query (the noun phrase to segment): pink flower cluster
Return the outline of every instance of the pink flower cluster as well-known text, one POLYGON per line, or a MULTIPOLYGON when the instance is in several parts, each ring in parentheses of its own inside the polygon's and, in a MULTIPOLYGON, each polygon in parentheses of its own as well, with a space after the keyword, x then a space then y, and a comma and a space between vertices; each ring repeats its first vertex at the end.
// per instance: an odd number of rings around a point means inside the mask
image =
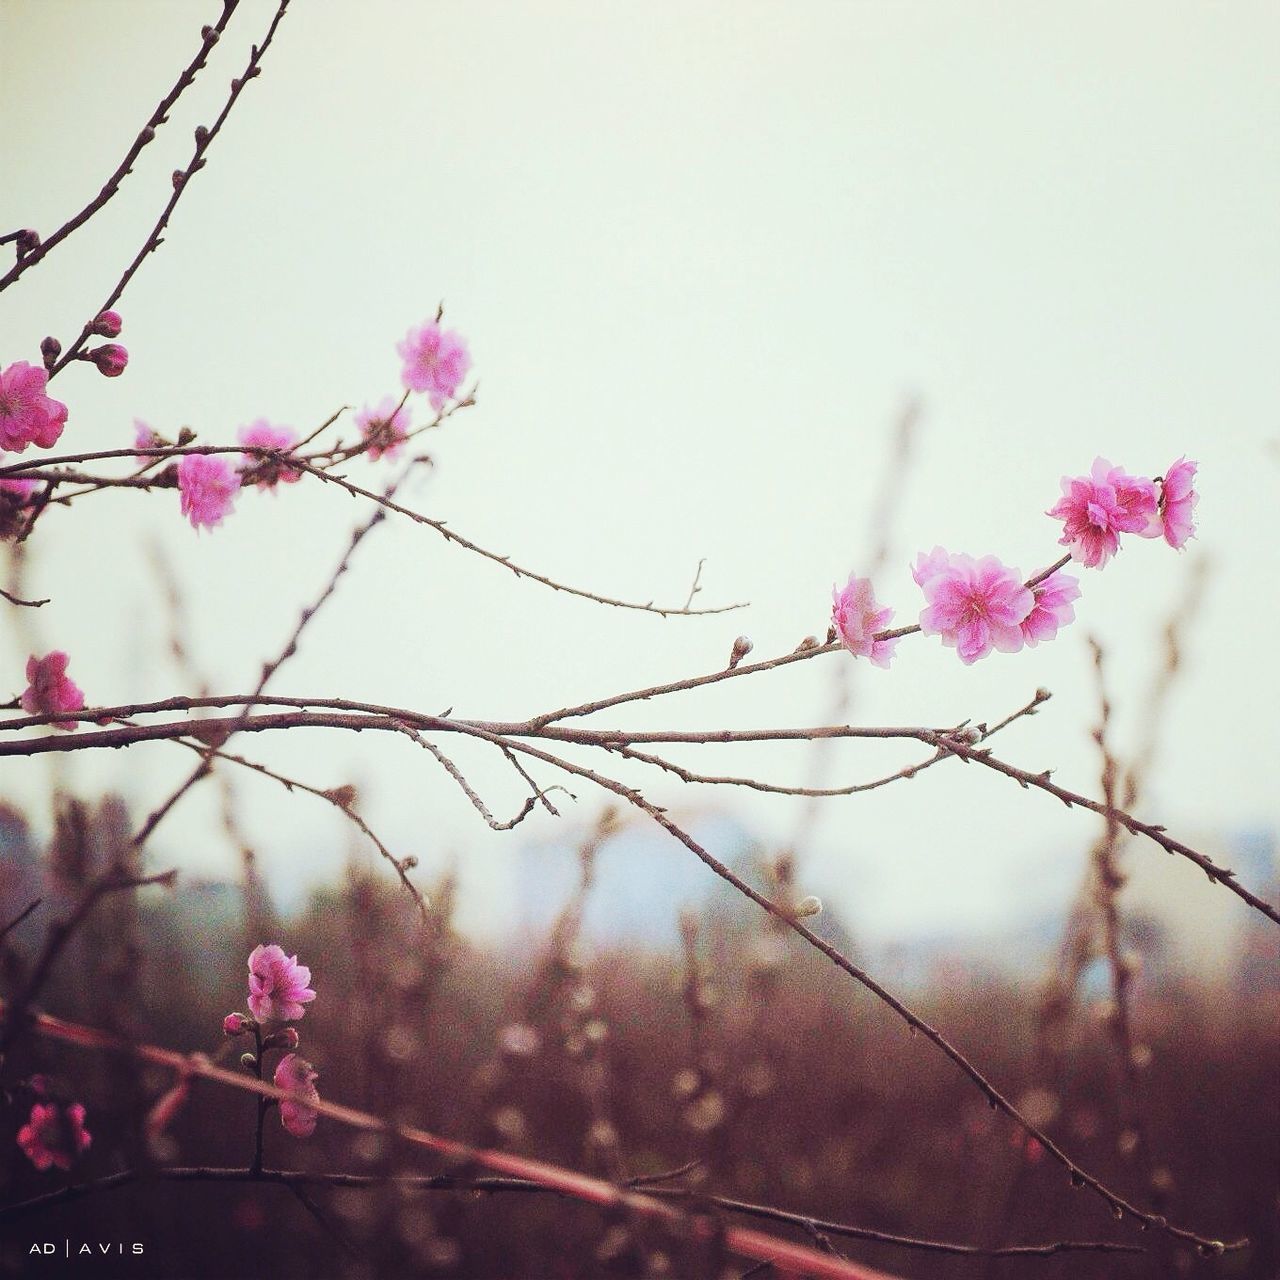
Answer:
POLYGON ((1062 498, 1046 513, 1063 521, 1063 534, 1058 543, 1069 548, 1072 558, 1089 567, 1102 567, 1118 551, 1122 532, 1150 538, 1162 537, 1175 549, 1182 548, 1195 531, 1191 514, 1198 500, 1193 485, 1197 464, 1180 458, 1160 481, 1132 475, 1098 457, 1088 476, 1062 478, 1062 498))
MULTIPOLYGON (((239 428, 238 439, 241 444, 289 453, 297 444, 299 436, 289 428, 272 426, 266 419, 258 419, 253 424, 239 428)), ((249 454, 241 456, 241 470, 253 470, 255 483, 274 490, 277 483, 295 483, 302 479, 302 471, 270 459, 249 454)))
POLYGON ((17 1133, 17 1144, 36 1168, 43 1173, 54 1166, 65 1171, 70 1169, 74 1160, 90 1146, 92 1139, 84 1124, 86 1114, 83 1105, 77 1103, 66 1106, 51 1102, 43 1103, 38 1102, 33 1106, 28 1122, 17 1133))
POLYGON ((433 408, 438 412, 455 396, 460 385, 470 368, 471 360, 465 340, 457 332, 441 329, 438 319, 411 329, 396 350, 403 360, 402 383, 409 390, 426 393, 433 408))
POLYGON ((400 404, 394 396, 385 396, 375 408, 365 407, 355 415, 356 425, 360 428, 368 457, 375 461, 384 456, 392 460, 399 455, 407 438, 410 425, 410 415, 406 406, 400 404))
POLYGON ((60 438, 67 419, 67 407, 46 394, 48 371, 19 360, 0 373, 0 451, 20 453, 33 444, 43 448, 51 448, 60 438))
MULTIPOLYGON (((68 655, 62 651, 53 651, 43 657, 30 656, 25 670, 28 686, 21 696, 20 705, 31 715, 59 715, 82 710, 85 705, 84 694, 66 674, 69 661, 68 655)), ((53 728, 71 732, 78 727, 75 720, 58 720, 53 722, 53 728)))
POLYGON ((1012 652, 1051 637, 1075 615, 1071 602, 1079 595, 1075 580, 1057 573, 1045 582, 1039 595, 1024 585, 1021 574, 990 555, 978 560, 963 554, 950 554, 938 546, 931 553, 920 555, 912 574, 928 601, 918 620, 923 634, 940 636, 945 646, 954 648, 967 666, 995 651, 1012 652))
POLYGON ((277 1020, 286 1021, 303 1018, 305 1011, 302 1006, 314 1000, 317 994, 307 986, 311 979, 311 969, 297 963, 297 956, 287 956, 279 945, 258 945, 249 957, 249 1008, 258 1021, 277 1020))

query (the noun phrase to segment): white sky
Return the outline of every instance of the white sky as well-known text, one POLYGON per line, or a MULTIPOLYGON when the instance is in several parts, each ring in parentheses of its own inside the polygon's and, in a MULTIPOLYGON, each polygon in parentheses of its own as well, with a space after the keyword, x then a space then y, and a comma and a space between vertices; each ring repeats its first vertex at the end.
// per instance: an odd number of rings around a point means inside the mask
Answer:
MULTIPOLYGON (((132 364, 116 381, 76 367, 54 385, 69 405, 68 450, 129 444, 133 416, 219 442, 259 415, 309 430, 342 405, 373 401, 399 384, 394 344, 442 300, 475 354, 481 402, 435 439, 438 472, 412 499, 473 538, 564 581, 631 598, 681 602, 703 556, 704 603, 750 599, 751 610, 720 618, 664 621, 550 594, 403 523, 383 526, 274 689, 508 718, 721 666, 740 631, 769 656, 826 627, 830 586, 870 556, 869 522, 897 414, 912 393, 923 401, 919 447, 880 596, 910 622, 921 605, 906 564, 936 542, 1033 570, 1055 558, 1057 480, 1101 455, 1151 475, 1185 452, 1202 464, 1201 536, 1190 554, 1135 540, 1103 574, 1086 571, 1078 624, 1054 644, 965 667, 933 641, 905 641, 892 671, 859 670, 856 715, 873 724, 998 718, 1047 685, 1055 701, 998 743, 1003 755, 1096 794, 1089 631, 1107 645, 1121 739, 1135 741, 1163 620, 1200 553, 1214 572, 1145 812, 1227 860, 1231 833, 1274 824, 1276 536, 1280 299, 1277 8, 1258 5, 624 4, 426 4, 296 0, 264 65, 121 306, 132 364)), ((54 600, 0 651, 16 694, 27 646, 64 647, 90 700, 107 704, 174 692, 145 544, 157 538, 184 575, 202 662, 219 689, 244 691, 330 571, 359 510, 337 492, 302 485, 275 498, 249 493, 225 528, 198 537, 178 516, 176 494, 100 496, 42 522, 27 586, 54 600)), ((954 766, 870 796, 829 801, 803 876, 869 937, 994 928, 1067 899, 1095 826, 1044 797, 954 766)), ((219 8, 217 4, 0 0, 0 224, 52 230, 97 189, 219 8)), ((447 779, 406 743, 310 733, 242 741, 244 751, 322 785, 358 781, 369 820, 399 851, 463 864, 468 922, 500 930, 513 910, 513 859, 565 831, 541 814, 511 835, 492 836, 447 779)), ((198 123, 211 120, 274 6, 245 0, 208 68, 109 210, 0 299, 0 363, 33 358, 45 332, 70 339, 104 296, 158 212, 198 123)), ((600 719, 643 726, 794 725, 827 719, 834 657, 600 719)), ((268 868, 295 886, 333 870, 350 837, 326 806, 238 778, 245 818, 268 868)), ((79 788, 119 788, 143 811, 189 767, 187 754, 163 744, 61 761, 79 788)), ((155 857, 214 874, 230 868, 208 793, 188 801, 154 841, 155 857)), ((653 777, 647 793, 683 813, 714 805, 775 841, 795 830, 800 801, 691 791, 653 777)), ((684 758, 802 782, 810 758, 795 746, 684 758)), ((4 794, 46 806, 53 757, 4 762, 4 794)), ((499 812, 521 795, 493 759, 459 746, 458 757, 499 812)), ((1158 882, 1238 924, 1246 909, 1189 871, 1158 882)), ((905 763, 898 750, 849 748, 838 755, 841 781, 905 763)), ((1137 877, 1172 873, 1149 846, 1132 855, 1137 877)))

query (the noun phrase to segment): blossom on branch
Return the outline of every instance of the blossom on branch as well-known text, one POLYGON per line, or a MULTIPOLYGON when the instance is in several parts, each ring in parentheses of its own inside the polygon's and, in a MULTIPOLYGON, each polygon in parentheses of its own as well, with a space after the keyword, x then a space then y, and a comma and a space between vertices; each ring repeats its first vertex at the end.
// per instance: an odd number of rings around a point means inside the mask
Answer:
MULTIPOLYGON (((254 423, 240 428, 237 437, 241 444, 289 453, 298 443, 298 435, 288 428, 272 426, 266 419, 258 419, 254 423)), ((248 454, 242 456, 241 470, 253 469, 252 482, 273 489, 277 483, 297 483, 302 477, 301 470, 288 466, 269 458, 248 454)))
POLYGON ((48 371, 19 360, 0 373, 0 450, 21 453, 32 443, 44 449, 56 444, 66 423, 67 407, 46 394, 48 371))
POLYGON ((183 457, 178 467, 181 510, 195 529, 217 527, 232 509, 241 484, 240 478, 233 466, 222 457, 200 454, 188 454, 183 457))
MULTIPOLYGON (((28 686, 21 696, 20 705, 31 715, 64 714, 84 709, 85 701, 82 691, 66 674, 69 658, 64 651, 53 651, 43 657, 29 656, 26 668, 28 686)), ((78 727, 75 720, 53 721, 53 727, 66 731, 73 731, 78 727)))
POLYGON ((1035 600, 1031 613, 1020 623, 1025 643, 1033 647, 1041 641, 1054 639, 1061 628, 1075 619, 1073 603, 1081 595, 1077 579, 1060 571, 1030 588, 1035 600))
POLYGON ((289 1053, 280 1060, 275 1069, 273 1082, 277 1088, 290 1091, 296 1097, 281 1100, 279 1106, 282 1125, 293 1137, 304 1138, 311 1136, 316 1126, 318 1115, 311 1103, 319 1102, 319 1095, 314 1083, 318 1076, 311 1064, 294 1053, 289 1053))
POLYGON ((1022 627, 1035 606, 1035 596, 1025 587, 1018 571, 1007 567, 991 555, 978 560, 963 554, 950 554, 938 546, 932 552, 919 555, 912 575, 925 594, 927 605, 918 618, 921 629, 927 635, 939 635, 946 646, 955 648, 963 663, 969 665, 996 649, 1006 653, 1021 650, 1025 639, 1022 627))
POLYGON ((91 1136, 84 1126, 85 1108, 78 1103, 64 1107, 56 1103, 36 1103, 33 1107, 27 1124, 18 1131, 17 1138, 18 1145, 36 1168, 43 1172, 54 1166, 65 1171, 70 1169, 75 1158, 91 1146, 91 1136))
POLYGON ((426 393, 433 408, 439 412, 454 395, 470 367, 471 361, 465 340, 454 331, 444 330, 434 321, 410 330, 403 341, 396 346, 403 361, 402 376, 403 385, 409 390, 426 393))
POLYGON ((120 344, 108 343, 87 352, 82 358, 94 363, 98 370, 103 376, 112 378, 120 376, 128 365, 128 350, 120 344))
POLYGON ((1157 510, 1156 485, 1149 479, 1134 476, 1098 457, 1087 477, 1063 477, 1061 483, 1063 497, 1046 514, 1064 521, 1064 530, 1058 544, 1069 547, 1072 558, 1089 567, 1101 567, 1119 550, 1119 533, 1144 533, 1157 510))
POLYGON ((832 623, 842 644, 852 655, 867 657, 876 667, 887 668, 900 638, 876 639, 876 633, 887 628, 893 617, 893 609, 877 605, 871 581, 851 574, 844 589, 833 587, 832 623))
POLYGON ((1194 461, 1189 461, 1183 457, 1171 466, 1161 482, 1158 509, 1142 532, 1145 537, 1162 537, 1173 549, 1182 549, 1195 532, 1192 514, 1199 500, 1194 484, 1198 466, 1194 461))
POLYGON ((315 1000, 316 992, 310 989, 311 972, 309 968, 298 964, 296 956, 287 956, 279 945, 258 945, 250 955, 248 965, 250 971, 248 1006, 258 1021, 300 1019, 304 1014, 303 1004, 315 1000))
POLYGON ((385 396, 373 410, 367 406, 355 414, 355 422, 360 429, 368 457, 375 461, 384 456, 392 460, 401 452, 410 426, 410 415, 407 406, 401 406, 394 396, 385 396))

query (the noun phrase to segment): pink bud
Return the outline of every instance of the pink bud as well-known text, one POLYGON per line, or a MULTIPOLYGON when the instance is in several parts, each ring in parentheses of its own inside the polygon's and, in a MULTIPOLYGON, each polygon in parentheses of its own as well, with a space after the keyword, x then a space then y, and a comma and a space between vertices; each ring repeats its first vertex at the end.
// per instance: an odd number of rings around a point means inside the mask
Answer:
POLYGON ((90 326, 90 332, 95 335, 110 338, 116 338, 122 330, 122 318, 115 310, 105 310, 98 315, 90 326))
POLYGON ((94 363, 104 377, 118 377, 128 365, 128 352, 122 345, 109 343, 96 348, 88 353, 85 358, 94 363))
POLYGON ((223 1019, 223 1033, 230 1037, 238 1036, 247 1032, 252 1026, 250 1019, 242 1013, 230 1013, 223 1019))
POLYGON ((295 1027, 289 1026, 274 1033, 263 1042, 263 1049, 281 1049, 291 1053, 299 1048, 299 1035, 295 1027))

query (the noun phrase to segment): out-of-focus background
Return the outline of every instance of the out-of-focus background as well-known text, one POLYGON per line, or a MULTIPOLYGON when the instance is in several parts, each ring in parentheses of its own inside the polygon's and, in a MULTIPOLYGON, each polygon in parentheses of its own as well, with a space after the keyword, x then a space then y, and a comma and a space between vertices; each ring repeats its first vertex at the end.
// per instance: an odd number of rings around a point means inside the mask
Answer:
MULTIPOLYGON (((1151 475, 1185 454, 1201 464, 1200 534, 1184 554, 1134 539, 1104 572, 1083 571, 1077 623, 1053 643, 965 668, 935 641, 907 640, 887 674, 839 655, 598 717, 602 728, 995 722, 1045 686, 1054 699, 997 741, 1002 755, 1097 795, 1097 689, 1087 635, 1104 646, 1117 754, 1156 750, 1140 811, 1276 896, 1274 500, 1280 475, 1280 259, 1275 6, 806 4, 458 5, 296 0, 264 64, 121 305, 131 365, 114 381, 80 365, 60 376, 68 450, 128 446, 135 420, 221 442, 259 416, 309 431, 342 406, 372 403, 399 386, 394 343, 441 303, 474 354, 479 403, 429 440, 436 465, 407 498, 477 541, 567 583, 631 599, 681 604, 702 561, 700 603, 752 602, 735 615, 665 620, 558 595, 445 544, 433 531, 390 520, 375 533, 275 689, 509 719, 722 666, 741 632, 767 657, 826 630, 831 584, 875 564, 878 595, 910 623, 922 604, 907 566, 932 545, 999 557, 1029 573, 1055 559, 1057 482, 1100 456, 1151 475), (1182 622, 1182 661, 1168 696, 1153 701, 1170 620, 1182 622)), ((940 1000, 960 972, 990 997, 984 1017, 1036 998, 1084 879, 1098 822, 1000 778, 946 764, 881 792, 822 802, 684 787, 665 775, 615 769, 749 874, 793 849, 795 892, 822 895, 825 921, 891 980, 940 1000)), ((179 581, 195 666, 215 690, 246 692, 332 569, 361 510, 334 490, 301 483, 274 497, 248 492, 223 528, 197 536, 168 494, 106 493, 46 516, 25 560, 25 590, 53 601, 0 634, 0 669, 17 695, 26 653, 64 647, 91 703, 114 704, 192 691, 173 665, 157 556, 179 581)), ((96 191, 218 10, 216 4, 0 2, 1 226, 52 229, 96 191)), ((424 886, 451 875, 449 930, 499 969, 541 953, 602 802, 582 785, 560 821, 538 811, 510 834, 491 833, 452 782, 407 743, 293 733, 246 743, 254 757, 321 786, 356 785, 362 812, 399 856, 415 854, 424 886)), ((71 339, 132 254, 275 6, 244 0, 209 65, 109 208, 0 300, 0 361, 34 360, 45 333, 71 339)), ((1135 844, 1122 900, 1153 991, 1237 992, 1264 1046, 1272 953, 1243 904, 1180 861, 1135 844)), ((330 807, 249 776, 232 778, 236 819, 265 879, 261 918, 305 938, 318 901, 380 870, 330 807)), ((677 955, 681 907, 716 918, 717 883, 686 851, 636 820, 599 845, 579 936, 590 949, 677 955)), ((30 834, 6 848, 16 906, 54 829, 54 791, 120 796, 136 821, 190 768, 186 754, 161 742, 123 752, 6 760, 0 792, 30 834)), ((206 783, 157 830, 149 866, 177 865, 227 943, 229 991, 240 989, 241 854, 206 783)), ((792 745, 683 753, 689 766, 831 785, 889 772, 914 758, 904 747, 792 745)), ((501 817, 524 798, 500 759, 459 747, 458 760, 501 817)), ((1085 1002, 1105 992, 1105 973, 1080 976, 1085 1002)))

